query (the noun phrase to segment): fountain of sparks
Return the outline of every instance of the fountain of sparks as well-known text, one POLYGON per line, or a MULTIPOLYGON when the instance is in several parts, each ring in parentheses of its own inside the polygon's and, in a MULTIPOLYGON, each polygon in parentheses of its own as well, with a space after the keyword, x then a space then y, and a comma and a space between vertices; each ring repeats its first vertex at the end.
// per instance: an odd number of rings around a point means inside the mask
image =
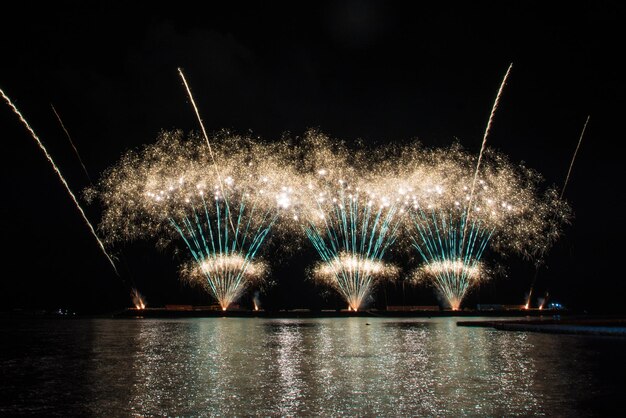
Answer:
POLYGON ((488 271, 481 260, 488 247, 502 253, 510 250, 531 258, 536 249, 548 247, 558 235, 559 225, 568 218, 568 208, 558 197, 554 189, 549 189, 544 196, 537 191, 540 178, 536 173, 521 166, 515 166, 502 156, 490 150, 485 151, 483 168, 476 180, 476 186, 472 195, 471 188, 475 174, 473 168, 475 159, 456 145, 446 150, 421 151, 421 161, 408 176, 412 187, 407 231, 412 247, 416 249, 424 264, 416 271, 414 281, 431 283, 444 298, 451 309, 459 310, 462 302, 469 290, 488 278, 488 271))
POLYGON ((479 261, 494 231, 491 227, 484 228, 481 222, 470 219, 478 175, 487 139, 502 92, 512 68, 512 63, 508 68, 497 94, 488 120, 470 189, 466 207, 461 217, 455 216, 451 213, 447 216, 432 216, 432 226, 424 213, 417 204, 416 207, 418 216, 412 216, 413 224, 422 239, 423 245, 418 245, 419 241, 413 240, 413 244, 419 251, 423 259, 429 260, 420 272, 435 278, 437 286, 453 310, 458 310, 462 300, 470 286, 475 284, 483 275, 478 274, 480 267, 479 261))
POLYGON ((464 228, 467 219, 464 215, 458 216, 432 210, 425 210, 418 206, 410 215, 414 232, 412 236, 412 245, 419 253, 425 264, 418 269, 415 276, 416 280, 431 279, 452 310, 459 310, 462 301, 468 290, 486 278, 483 265, 480 260, 495 229, 478 221, 471 221, 469 228, 464 228), (470 235, 467 239, 464 235, 465 231, 470 235), (466 240, 466 246, 461 245, 466 240))
POLYGON ((282 154, 268 147, 262 147, 248 139, 226 135, 210 156, 197 137, 184 141, 180 132, 164 132, 156 144, 146 147, 140 154, 130 153, 123 157, 120 163, 108 172, 101 184, 101 195, 105 205, 102 227, 112 240, 133 238, 141 236, 156 237, 176 237, 181 238, 193 259, 180 270, 189 282, 202 285, 224 310, 239 297, 247 287, 264 276, 265 264, 256 260, 260 249, 278 218, 280 210, 289 206, 289 188, 279 186, 279 181, 287 176, 279 168, 286 165, 277 159, 282 154), (223 157, 218 160, 224 183, 215 182, 213 153, 223 157))
MULTIPOLYGON (((187 267, 183 270, 191 281, 199 280, 219 303, 224 311, 238 298, 247 285, 263 276, 264 269, 260 263, 254 261, 259 249, 277 219, 278 212, 269 208, 261 208, 250 201, 245 192, 238 196, 232 191, 229 201, 240 201, 235 213, 218 192, 208 202, 201 190, 195 203, 189 202, 189 213, 178 217, 170 216, 168 220, 184 241, 195 261, 193 270, 187 267), (231 220, 235 226, 231 231, 231 220)), ((233 189, 224 189, 229 192, 233 189)))
MULTIPOLYGON (((412 188, 412 205, 409 211, 410 226, 409 231, 412 247, 418 251, 424 263, 416 272, 415 281, 431 281, 453 310, 458 310, 467 291, 485 277, 480 260, 494 231, 493 225, 476 216, 468 223, 466 206, 469 200, 468 187, 464 186, 461 190, 454 190, 462 181, 460 169, 453 164, 449 156, 444 157, 437 155, 438 161, 431 166, 419 167, 423 170, 413 173, 416 183, 416 190, 412 188)), ((459 158, 458 150, 452 150, 449 155, 459 158)), ((503 208, 512 207, 506 202, 503 208)), ((498 205, 490 204, 494 209, 498 205)), ((495 202, 490 197, 489 202, 495 202)))
POLYGON ((349 152, 342 144, 332 143, 325 137, 315 132, 308 132, 300 153, 305 158, 302 164, 301 213, 298 217, 307 237, 322 258, 314 270, 314 278, 336 290, 347 302, 350 310, 357 311, 362 308, 377 281, 383 278, 393 278, 397 272, 396 268, 385 263, 383 259, 397 238, 403 212, 402 201, 387 189, 387 185, 379 178, 381 171, 374 168, 365 174, 361 168, 367 165, 365 153, 349 152))
POLYGON ((131 296, 134 307, 137 310, 144 310, 146 307, 146 303, 145 299, 141 293, 137 289, 133 287, 131 290, 131 296))

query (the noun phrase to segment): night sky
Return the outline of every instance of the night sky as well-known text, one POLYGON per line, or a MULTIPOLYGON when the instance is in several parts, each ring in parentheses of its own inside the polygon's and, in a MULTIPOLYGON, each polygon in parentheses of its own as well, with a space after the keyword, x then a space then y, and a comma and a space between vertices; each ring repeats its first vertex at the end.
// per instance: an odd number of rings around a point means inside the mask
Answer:
MULTIPOLYGON (((544 2, 478 2, 419 4, 365 1, 310 2, 202 3, 173 2, 166 6, 71 2, 56 2, 44 9, 36 2, 24 2, 11 11, 5 10, 0 27, 0 87, 12 98, 51 152, 75 193, 90 185, 50 106, 55 105, 94 181, 126 151, 154 141, 160 129, 198 130, 198 125, 176 70, 183 67, 209 132, 225 128, 271 140, 284 134, 301 135, 309 128, 317 128, 332 137, 371 144, 418 139, 428 146, 446 146, 457 140, 468 149, 478 152, 493 100, 509 63, 514 64, 487 144, 542 173, 547 183, 561 187, 587 115, 592 115, 565 194, 576 216, 549 254, 537 280, 537 297, 549 292, 550 300, 588 312, 625 311, 623 260, 623 143, 624 83, 622 66, 625 8, 620 2, 567 3, 547 6, 544 2)), ((105 312, 130 306, 129 287, 133 282, 153 306, 174 303, 210 304, 210 297, 179 283, 176 270, 181 258, 156 250, 149 241, 115 247, 122 279, 116 277, 41 151, 5 103, 0 104, 2 261, 0 309, 70 309, 80 313, 105 312)), ((303 270, 318 256, 307 246, 285 259, 267 257, 273 270, 272 285, 263 291, 260 301, 268 308, 314 308, 344 306, 333 293, 306 280, 303 270)), ((481 303, 521 304, 534 276, 533 264, 513 256, 503 261, 508 271, 468 296, 466 307, 481 303)), ((432 288, 386 285, 376 293, 377 303, 425 305, 438 303, 432 288)), ((101 207, 84 204, 89 218, 97 225, 101 207)))

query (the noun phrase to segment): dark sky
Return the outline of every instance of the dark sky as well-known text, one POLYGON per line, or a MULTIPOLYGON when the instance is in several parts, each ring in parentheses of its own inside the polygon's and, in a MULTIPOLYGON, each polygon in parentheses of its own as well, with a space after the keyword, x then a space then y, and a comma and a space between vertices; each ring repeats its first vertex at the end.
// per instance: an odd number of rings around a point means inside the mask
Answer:
MULTIPOLYGON (((55 105, 94 180, 127 150, 154 141, 159 130, 177 128, 189 131, 199 128, 175 69, 183 67, 209 131, 226 128, 271 139, 290 131, 295 136, 312 127, 347 141, 384 142, 419 138, 426 146, 448 145, 457 138, 466 148, 477 152, 495 94, 510 62, 514 65, 488 144, 544 174, 547 183, 561 186, 587 114, 591 119, 565 195, 575 211, 575 220, 549 254, 537 280, 537 293, 578 309, 624 311, 625 280, 619 263, 623 253, 623 157, 619 149, 623 141, 624 85, 622 65, 625 7, 618 2, 485 2, 433 3, 355 1, 313 2, 201 3, 174 2, 161 7, 153 4, 62 2, 43 8, 39 2, 22 2, 15 10, 5 10, 0 27, 0 86, 15 102, 43 140, 76 193, 90 185, 49 105, 55 105)), ((0 289, 2 308, 69 308, 80 312, 112 310, 129 305, 128 283, 135 283, 153 305, 169 303, 209 304, 209 298, 178 283, 175 256, 157 251, 147 242, 117 248, 123 280, 117 279, 43 155, 4 102, 0 106, 0 130, 3 149, 1 170, 2 269, 0 289)), ((290 261, 273 264, 275 284, 262 295, 267 307, 304 307, 335 306, 337 298, 304 280, 303 267, 313 254, 306 247, 290 261)), ((514 257, 505 261, 509 277, 499 277, 472 294, 467 303, 521 303, 535 273, 531 263, 514 257)), ((381 288, 376 297, 391 304, 436 304, 432 289, 390 285, 381 288)), ((100 215, 98 206, 86 206, 89 217, 97 224, 100 215)))

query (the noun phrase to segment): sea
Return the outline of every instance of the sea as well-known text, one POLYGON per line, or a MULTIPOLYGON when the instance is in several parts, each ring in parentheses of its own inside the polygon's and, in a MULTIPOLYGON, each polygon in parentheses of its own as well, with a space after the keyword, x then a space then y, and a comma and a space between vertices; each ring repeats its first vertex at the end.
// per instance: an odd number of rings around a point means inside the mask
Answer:
POLYGON ((391 416, 482 417, 540 416, 561 417, 596 416, 620 416, 626 392, 626 338, 501 331, 490 328, 457 326, 458 317, 426 318, 357 317, 288 319, 227 317, 160 319, 136 318, 31 318, 0 318, 0 416, 177 416, 383 417, 391 416))

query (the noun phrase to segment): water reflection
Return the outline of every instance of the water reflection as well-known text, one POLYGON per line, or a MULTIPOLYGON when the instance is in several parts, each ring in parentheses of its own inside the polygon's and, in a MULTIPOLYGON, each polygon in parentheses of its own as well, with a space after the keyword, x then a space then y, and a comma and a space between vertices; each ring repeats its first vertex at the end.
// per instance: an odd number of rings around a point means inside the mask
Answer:
POLYGON ((92 390, 85 406, 90 415, 174 415, 191 416, 234 415, 295 416, 380 415, 477 416, 582 415, 573 399, 581 398, 580 388, 600 385, 588 365, 575 360, 585 358, 585 351, 578 351, 572 340, 580 337, 501 332, 489 329, 457 327, 454 319, 403 320, 379 318, 360 318, 288 320, 227 318, 176 320, 95 321, 93 325, 92 350, 89 372, 92 390))
POLYGON ((276 331, 275 337, 278 341, 276 357, 279 377, 278 381, 280 396, 278 402, 280 415, 292 415, 298 412, 301 402, 303 385, 301 373, 302 348, 302 339, 300 331, 301 328, 297 326, 282 326, 276 331))

